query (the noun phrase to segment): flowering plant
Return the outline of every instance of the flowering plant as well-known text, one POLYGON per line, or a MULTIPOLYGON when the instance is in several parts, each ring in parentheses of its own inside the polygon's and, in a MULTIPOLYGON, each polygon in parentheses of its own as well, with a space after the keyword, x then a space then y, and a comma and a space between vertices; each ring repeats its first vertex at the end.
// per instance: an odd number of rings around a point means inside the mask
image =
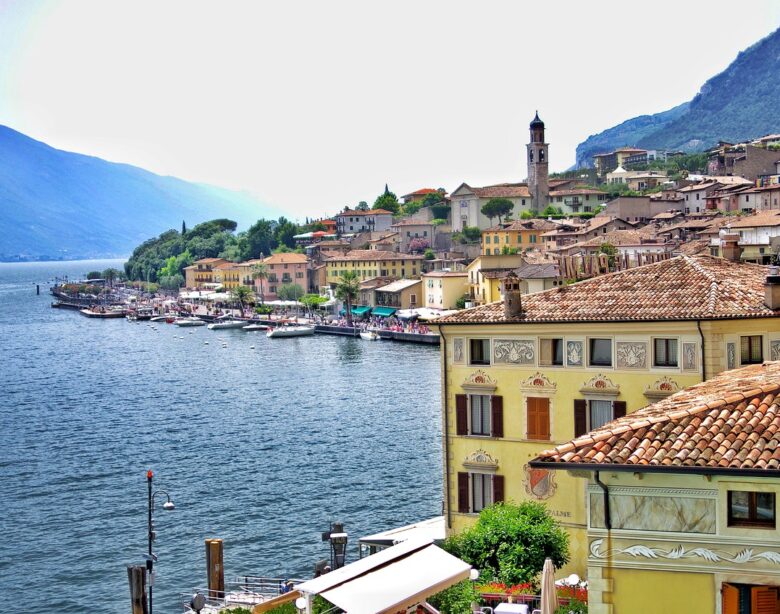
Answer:
POLYGON ((558 597, 566 599, 573 599, 587 604, 588 596, 588 591, 587 587, 571 586, 567 586, 558 586, 557 591, 558 597))
POLYGON ((510 595, 534 595, 539 594, 535 586, 530 583, 523 583, 512 585, 508 585, 501 582, 491 582, 477 586, 480 593, 484 593, 510 595))

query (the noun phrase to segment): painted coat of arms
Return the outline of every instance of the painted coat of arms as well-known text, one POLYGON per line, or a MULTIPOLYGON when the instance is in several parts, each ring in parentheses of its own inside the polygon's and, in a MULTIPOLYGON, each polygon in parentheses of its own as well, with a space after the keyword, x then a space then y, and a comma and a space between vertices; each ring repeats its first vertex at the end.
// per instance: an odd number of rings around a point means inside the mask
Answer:
POLYGON ((533 468, 526 464, 524 468, 526 474, 525 487, 527 493, 538 499, 543 500, 552 496, 555 492, 556 486, 554 478, 554 472, 546 469, 533 468))

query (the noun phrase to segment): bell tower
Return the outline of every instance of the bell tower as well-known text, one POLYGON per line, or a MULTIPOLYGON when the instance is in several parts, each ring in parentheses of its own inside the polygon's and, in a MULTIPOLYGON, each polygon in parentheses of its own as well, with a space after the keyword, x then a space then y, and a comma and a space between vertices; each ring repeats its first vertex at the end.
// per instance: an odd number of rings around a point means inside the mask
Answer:
POLYGON ((548 145, 545 141, 544 134, 544 124, 540 119, 537 112, 533 120, 530 124, 530 141, 527 145, 528 167, 528 188, 533 201, 533 208, 541 212, 549 203, 548 162, 548 145))

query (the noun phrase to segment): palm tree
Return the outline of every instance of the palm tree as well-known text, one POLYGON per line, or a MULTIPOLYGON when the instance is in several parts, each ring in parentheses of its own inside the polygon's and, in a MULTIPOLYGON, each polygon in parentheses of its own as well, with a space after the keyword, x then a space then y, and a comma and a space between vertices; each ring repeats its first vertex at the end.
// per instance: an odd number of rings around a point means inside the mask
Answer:
POLYGON ((252 303, 253 293, 249 287, 242 285, 240 285, 230 290, 231 298, 240 305, 242 314, 243 316, 245 303, 252 303))
POLYGON ((346 313, 348 326, 353 326, 352 315, 352 301, 358 299, 360 288, 360 281, 357 274, 353 271, 345 271, 337 283, 335 291, 337 297, 346 302, 346 313))
POLYGON ((264 288, 263 281, 268 278, 267 267, 263 262, 258 262, 252 266, 252 279, 260 279, 260 299, 261 303, 264 303, 264 288))

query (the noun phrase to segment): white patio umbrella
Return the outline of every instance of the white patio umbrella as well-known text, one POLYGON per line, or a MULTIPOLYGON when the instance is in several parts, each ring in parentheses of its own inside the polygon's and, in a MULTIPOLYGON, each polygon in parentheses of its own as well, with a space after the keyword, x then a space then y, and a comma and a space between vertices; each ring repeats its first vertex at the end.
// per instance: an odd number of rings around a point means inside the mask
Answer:
POLYGON ((558 600, 554 577, 555 569, 550 558, 546 558, 543 567, 541 581, 541 610, 542 614, 553 614, 558 607, 558 600))

